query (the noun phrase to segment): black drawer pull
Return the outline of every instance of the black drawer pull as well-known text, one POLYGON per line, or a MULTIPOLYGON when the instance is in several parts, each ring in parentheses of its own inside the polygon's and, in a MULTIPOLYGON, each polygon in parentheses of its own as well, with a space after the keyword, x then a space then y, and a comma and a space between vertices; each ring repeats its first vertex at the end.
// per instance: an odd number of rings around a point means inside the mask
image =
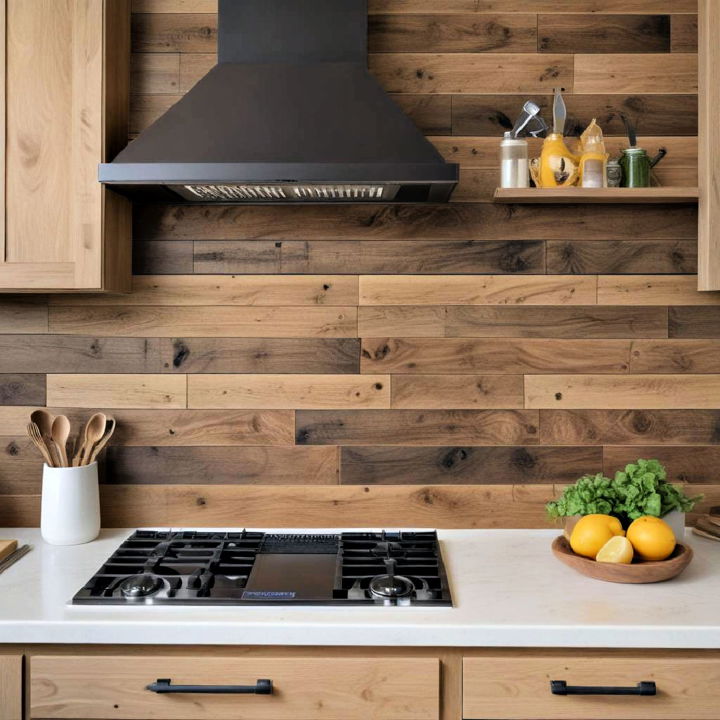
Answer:
POLYGON ((552 680, 550 684, 552 694, 557 695, 629 695, 652 696, 656 695, 656 685, 654 681, 643 681, 638 683, 633 687, 611 686, 570 686, 563 680, 552 680))
POLYGON ((254 694, 269 695, 273 693, 272 681, 268 679, 258 679, 255 685, 171 685, 171 679, 157 679, 156 682, 146 686, 147 690, 160 694, 175 693, 182 693, 187 694, 191 693, 202 694, 254 694))

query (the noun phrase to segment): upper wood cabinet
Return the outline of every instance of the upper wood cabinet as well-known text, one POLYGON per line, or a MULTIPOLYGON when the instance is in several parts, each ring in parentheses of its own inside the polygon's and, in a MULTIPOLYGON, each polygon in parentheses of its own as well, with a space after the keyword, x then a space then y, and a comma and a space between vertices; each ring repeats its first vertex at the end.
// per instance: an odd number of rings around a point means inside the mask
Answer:
POLYGON ((131 277, 131 212, 128 200, 104 188, 97 180, 97 163, 110 159, 126 144, 129 98, 130 0, 0 0, 0 61, 4 64, 0 79, 0 131, 5 138, 0 159, 5 168, 0 180, 0 292, 128 291, 131 277))
POLYGON ((698 21, 699 43, 699 194, 698 231, 699 235, 698 256, 698 290, 720 290, 720 127, 717 116, 717 110, 720 105, 720 44, 718 40, 720 33, 720 2, 716 0, 700 0, 698 21))

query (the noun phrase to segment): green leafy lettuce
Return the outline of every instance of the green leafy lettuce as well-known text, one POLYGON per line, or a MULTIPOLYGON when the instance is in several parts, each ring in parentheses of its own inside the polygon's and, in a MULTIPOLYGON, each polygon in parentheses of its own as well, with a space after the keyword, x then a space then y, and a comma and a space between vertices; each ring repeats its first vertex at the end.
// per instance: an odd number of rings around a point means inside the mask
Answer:
POLYGON ((674 510, 688 512, 702 496, 687 497, 680 488, 667 482, 667 472, 658 460, 639 459, 634 463, 628 464, 623 471, 618 471, 612 480, 599 473, 582 477, 573 485, 566 488, 560 498, 547 504, 547 510, 551 518, 599 513, 617 516, 624 520, 633 520, 644 515, 661 517, 674 510))

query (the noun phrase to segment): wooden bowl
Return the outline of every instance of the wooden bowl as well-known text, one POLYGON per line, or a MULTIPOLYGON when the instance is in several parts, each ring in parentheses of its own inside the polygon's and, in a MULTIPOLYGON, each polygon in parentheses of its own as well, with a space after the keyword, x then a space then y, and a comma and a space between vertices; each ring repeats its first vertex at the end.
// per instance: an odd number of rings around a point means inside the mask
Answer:
POLYGON ((563 536, 559 536, 552 542, 552 550, 555 556, 565 564, 584 575, 599 580, 618 583, 654 583, 668 580, 677 576, 685 569, 692 560, 693 552, 691 547, 678 543, 670 557, 662 561, 636 561, 630 564, 603 563, 578 555, 573 552, 567 539, 563 536))

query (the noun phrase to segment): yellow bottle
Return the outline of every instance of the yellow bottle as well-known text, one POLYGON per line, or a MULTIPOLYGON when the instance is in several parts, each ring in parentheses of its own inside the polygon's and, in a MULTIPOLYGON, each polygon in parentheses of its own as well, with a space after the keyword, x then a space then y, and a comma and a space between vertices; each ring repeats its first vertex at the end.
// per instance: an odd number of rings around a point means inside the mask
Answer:
POLYGON ((578 156, 571 152, 564 141, 563 135, 558 133, 551 133, 544 140, 539 161, 533 161, 531 167, 534 183, 541 188, 564 187, 575 185, 579 178, 578 156))

